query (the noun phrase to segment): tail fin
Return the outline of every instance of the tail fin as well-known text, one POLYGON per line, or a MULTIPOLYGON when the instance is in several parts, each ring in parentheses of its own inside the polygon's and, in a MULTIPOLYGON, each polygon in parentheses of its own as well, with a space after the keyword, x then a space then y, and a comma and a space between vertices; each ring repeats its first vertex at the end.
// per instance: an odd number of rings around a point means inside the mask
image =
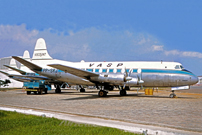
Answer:
MULTIPOLYGON (((26 61, 31 61, 31 60, 30 56, 29 51, 25 50, 23 55, 23 59, 28 60, 26 61)), ((21 63, 20 69, 23 71, 30 72, 30 69, 25 66, 22 64, 21 63)))
POLYGON ((30 55, 28 50, 25 50, 23 55, 23 59, 26 59, 27 61, 31 61, 30 55))
POLYGON ((35 49, 33 55, 32 60, 51 60, 52 58, 48 53, 46 46, 45 40, 43 38, 39 38, 36 43, 35 49))
POLYGON ((10 62, 10 67, 17 68, 16 62, 15 59, 12 58, 10 62))

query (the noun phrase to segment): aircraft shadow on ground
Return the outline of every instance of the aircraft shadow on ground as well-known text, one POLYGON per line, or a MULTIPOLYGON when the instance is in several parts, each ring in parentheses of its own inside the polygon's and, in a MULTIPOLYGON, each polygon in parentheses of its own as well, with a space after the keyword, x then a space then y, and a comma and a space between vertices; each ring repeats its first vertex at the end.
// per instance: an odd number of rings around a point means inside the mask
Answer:
MULTIPOLYGON (((135 93, 130 94, 130 93, 125 96, 121 96, 118 94, 110 94, 105 97, 100 97, 97 95, 98 91, 88 91, 84 92, 74 91, 63 90, 61 93, 49 92, 46 94, 44 94, 44 93, 40 95, 41 94, 36 94, 32 93, 29 95, 28 96, 36 95, 40 96, 45 95, 50 95, 48 94, 55 95, 57 94, 62 95, 71 95, 86 96, 84 97, 78 97, 74 98, 62 99, 65 100, 75 100, 90 99, 105 98, 103 99, 109 98, 120 97, 124 98, 122 97, 134 97, 138 98, 136 97, 142 98, 140 97, 145 98, 165 98, 170 99, 169 94, 171 93, 168 93, 168 96, 156 95, 145 95, 144 93, 134 94, 135 93), (92 93, 96 93, 96 95, 95 95, 92 93)), ((177 95, 177 98, 173 98, 176 99, 194 99, 194 97, 182 97, 177 95)), ((24 93, 16 93, 19 94, 26 94, 24 93)))
MULTIPOLYGON (((98 95, 86 94, 84 95, 88 95, 83 97, 77 97, 73 98, 61 99, 64 100, 78 100, 93 99, 100 99, 104 98, 102 99, 113 98, 125 98, 123 97, 127 98, 129 97, 132 98, 130 97, 139 98, 157 98, 172 99, 168 96, 158 96, 152 95, 154 96, 149 96, 142 94, 128 94, 125 96, 121 96, 117 94, 118 95, 108 95, 105 97, 99 97, 98 95)), ((176 97, 178 98, 173 98, 173 100, 176 99, 195 99, 192 97, 176 97)), ((80 94, 72 94, 75 95, 82 95, 80 94)))

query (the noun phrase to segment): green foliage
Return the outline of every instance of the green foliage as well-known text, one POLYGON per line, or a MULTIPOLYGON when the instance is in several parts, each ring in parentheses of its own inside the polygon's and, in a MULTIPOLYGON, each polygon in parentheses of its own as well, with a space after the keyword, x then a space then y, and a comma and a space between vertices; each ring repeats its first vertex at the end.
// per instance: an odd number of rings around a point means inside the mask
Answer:
POLYGON ((113 128, 103 127, 91 125, 75 123, 69 121, 65 121, 59 120, 55 118, 49 118, 38 116, 28 115, 22 114, 15 112, 0 111, 0 134, 3 135, 8 135, 13 134, 17 135, 28 134, 32 135, 39 134, 54 134, 67 135, 65 134, 72 135, 85 134, 100 135, 104 135, 102 134, 109 135, 115 135, 119 134, 120 135, 131 135, 134 133, 127 132, 113 128))

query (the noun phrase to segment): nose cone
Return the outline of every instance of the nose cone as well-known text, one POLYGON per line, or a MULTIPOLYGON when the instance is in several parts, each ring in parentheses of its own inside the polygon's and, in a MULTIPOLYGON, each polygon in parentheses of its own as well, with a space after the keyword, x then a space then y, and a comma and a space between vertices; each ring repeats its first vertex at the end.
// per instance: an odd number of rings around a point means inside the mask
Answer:
POLYGON ((197 83, 198 81, 198 77, 196 76, 192 76, 190 82, 191 80, 192 85, 197 83))

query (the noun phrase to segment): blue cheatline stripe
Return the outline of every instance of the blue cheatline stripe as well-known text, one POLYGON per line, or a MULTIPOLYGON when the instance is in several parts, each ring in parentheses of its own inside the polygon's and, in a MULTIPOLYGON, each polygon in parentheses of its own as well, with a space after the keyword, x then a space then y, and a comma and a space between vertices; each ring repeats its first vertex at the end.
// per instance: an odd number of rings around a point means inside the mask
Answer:
POLYGON ((187 71, 175 70, 168 70, 154 69, 142 69, 142 73, 164 73, 177 74, 184 74, 196 76, 192 73, 187 71))

